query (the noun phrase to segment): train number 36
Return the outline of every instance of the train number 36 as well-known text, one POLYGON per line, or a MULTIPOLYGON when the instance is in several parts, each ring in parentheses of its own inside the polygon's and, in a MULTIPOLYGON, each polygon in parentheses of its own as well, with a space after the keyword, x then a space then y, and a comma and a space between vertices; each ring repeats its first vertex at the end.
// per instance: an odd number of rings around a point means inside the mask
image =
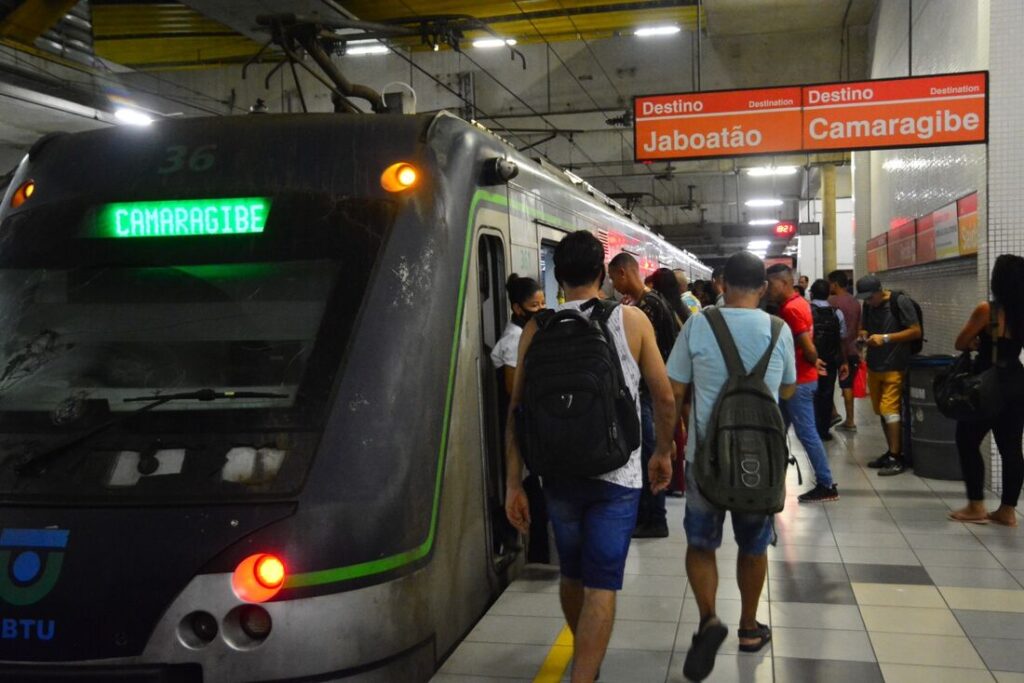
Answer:
POLYGON ((182 145, 174 145, 166 148, 164 161, 157 171, 161 175, 176 173, 186 169, 197 173, 207 171, 215 165, 216 161, 215 153, 217 146, 213 145, 200 146, 193 149, 182 145))

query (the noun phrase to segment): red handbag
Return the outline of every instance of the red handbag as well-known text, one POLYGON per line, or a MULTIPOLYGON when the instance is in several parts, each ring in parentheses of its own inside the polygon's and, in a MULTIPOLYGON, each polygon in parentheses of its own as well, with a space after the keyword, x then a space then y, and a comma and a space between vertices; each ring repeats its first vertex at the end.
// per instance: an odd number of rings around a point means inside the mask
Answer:
POLYGON ((867 366, 866 362, 862 360, 859 364, 853 383, 853 391, 854 397, 860 399, 867 398, 869 394, 867 383, 867 366))

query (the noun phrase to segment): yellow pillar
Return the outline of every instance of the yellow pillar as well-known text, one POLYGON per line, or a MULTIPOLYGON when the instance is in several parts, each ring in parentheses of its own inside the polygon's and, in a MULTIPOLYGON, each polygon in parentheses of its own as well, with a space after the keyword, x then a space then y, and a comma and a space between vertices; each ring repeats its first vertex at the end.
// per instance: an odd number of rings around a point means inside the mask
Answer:
POLYGON ((836 207, 836 168, 832 163, 822 166, 822 209, 823 219, 822 232, 823 266, 825 275, 837 269, 837 245, 836 238, 837 230, 836 207))

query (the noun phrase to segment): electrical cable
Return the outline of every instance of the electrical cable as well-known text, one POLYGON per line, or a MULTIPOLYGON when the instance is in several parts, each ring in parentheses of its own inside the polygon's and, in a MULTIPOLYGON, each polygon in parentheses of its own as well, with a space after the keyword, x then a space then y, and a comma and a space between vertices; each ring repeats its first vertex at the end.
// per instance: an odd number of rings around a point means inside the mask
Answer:
MULTIPOLYGON (((513 0, 518 9, 547 47, 550 53, 554 54, 564 69, 598 110, 605 112, 618 109, 608 109, 601 107, 590 91, 582 83, 540 29, 521 7, 518 0, 513 0)), ((566 16, 593 59, 606 78, 620 100, 624 97, 614 83, 589 44, 570 15, 566 12, 566 16)), ((653 181, 657 181, 665 185, 667 181, 659 178, 649 166, 644 166, 647 175, 651 177, 653 181)), ((619 135, 629 149, 634 150, 633 144, 623 130, 619 130, 619 135)), ((620 192, 626 192, 624 188, 609 177, 608 178, 620 192)), ((664 207, 664 202, 655 196, 655 200, 664 207)), ((558 0, 559 6, 564 12, 565 9, 560 0, 558 0)), ((649 217, 654 217, 651 213, 645 210, 649 217)), ((591 162, 595 161, 588 157, 591 162)))

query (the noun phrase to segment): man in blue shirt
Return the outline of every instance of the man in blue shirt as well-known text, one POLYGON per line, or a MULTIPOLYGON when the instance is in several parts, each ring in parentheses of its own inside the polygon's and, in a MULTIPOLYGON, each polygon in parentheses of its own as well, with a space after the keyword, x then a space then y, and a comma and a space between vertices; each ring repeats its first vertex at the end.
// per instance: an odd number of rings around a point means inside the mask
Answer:
MULTIPOLYGON (((701 680, 711 673, 718 648, 728 632, 717 617, 715 606, 718 576, 715 552, 721 544, 726 511, 715 507, 702 497, 692 477, 692 464, 700 441, 706 437, 706 429, 715 403, 728 375, 725 361, 709 323, 703 315, 688 320, 677 340, 667 364, 679 411, 692 391, 693 407, 690 418, 690 433, 696 437, 689 440, 687 451, 687 492, 684 524, 688 543, 686 559, 687 573, 700 613, 700 626, 687 657, 684 674, 692 680, 701 680)), ((753 369, 771 342, 771 317, 757 308, 767 288, 765 267, 762 261, 749 252, 740 252, 729 258, 724 271, 725 304, 721 310, 745 366, 753 369)), ((757 653, 771 638, 770 629, 756 621, 757 608, 767 571, 766 551, 773 537, 772 518, 766 515, 734 514, 731 522, 739 546, 738 579, 742 602, 742 613, 739 626, 740 650, 757 653)), ((782 398, 792 395, 796 379, 794 343, 789 327, 783 327, 772 355, 764 380, 769 389, 782 398)))

